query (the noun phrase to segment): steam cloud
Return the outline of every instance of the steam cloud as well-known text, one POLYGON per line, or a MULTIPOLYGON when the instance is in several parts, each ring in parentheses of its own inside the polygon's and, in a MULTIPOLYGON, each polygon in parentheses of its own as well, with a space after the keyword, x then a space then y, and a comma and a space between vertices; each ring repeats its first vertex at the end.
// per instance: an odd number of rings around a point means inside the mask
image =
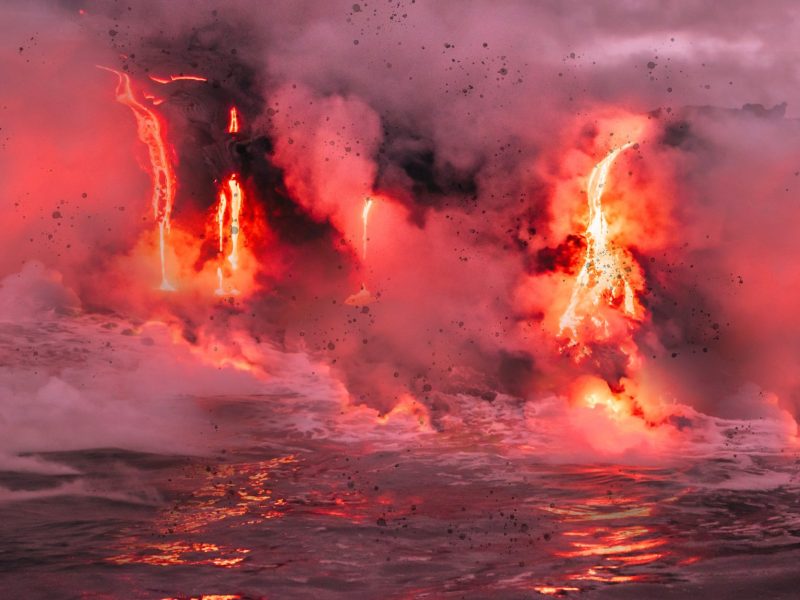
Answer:
MULTIPOLYGON (((43 297, 26 315, 102 311, 170 322, 188 345, 245 338, 312 355, 345 385, 351 402, 389 411, 408 393, 426 406, 435 427, 443 427, 460 406, 452 398, 463 393, 484 404, 500 395, 532 401, 563 392, 580 372, 598 374, 616 386, 626 374, 624 355, 598 345, 593 361, 578 368, 559 352, 548 322, 572 279, 581 253, 586 201, 581 181, 601 157, 632 135, 625 123, 640 121, 636 148, 618 160, 608 200, 611 224, 625 222, 624 238, 644 271, 648 317, 635 337, 643 356, 642 388, 720 418, 750 418, 800 412, 800 378, 794 365, 800 349, 796 300, 800 293, 797 193, 800 132, 796 118, 798 75, 788 57, 800 20, 784 18, 797 7, 733 2, 715 10, 699 0, 671 10, 656 2, 296 2, 110 2, 13 3, 0 9, 3 47, 0 51, 0 165, 2 176, 1 320, 12 321, 43 297), (157 278, 147 176, 130 114, 113 100, 114 81, 97 64, 123 69, 137 82, 148 83, 148 74, 199 73, 208 83, 177 82, 159 90, 179 173, 173 242, 184 291, 166 299, 151 288, 157 278), (211 252, 203 227, 215 198, 215 183, 235 164, 266 228, 249 247, 260 264, 252 296, 219 305, 204 280, 191 282, 211 252), (224 118, 233 103, 241 113, 248 134, 236 143, 225 137, 224 118), (359 262, 364 197, 372 196, 368 260, 359 262), (362 308, 343 304, 363 281, 379 301, 362 308)), ((255 385, 248 377, 227 373, 218 385, 244 394, 255 385)), ((69 398, 58 379, 24 393, 69 398)), ((142 367, 148 380, 159 375, 156 360, 142 367)), ((14 366, 5 366, 4 380, 14 380, 14 366)), ((8 398, 22 393, 4 386, 8 398)))

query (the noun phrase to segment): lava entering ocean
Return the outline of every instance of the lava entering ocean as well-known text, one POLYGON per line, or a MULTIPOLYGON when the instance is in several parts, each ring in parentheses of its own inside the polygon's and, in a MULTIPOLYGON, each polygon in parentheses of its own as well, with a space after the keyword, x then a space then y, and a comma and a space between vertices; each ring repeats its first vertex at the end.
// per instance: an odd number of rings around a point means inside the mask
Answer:
POLYGON ((111 2, 8 3, 0 9, 0 30, 10 43, 0 50, 0 207, 5 228, 0 255, 0 529, 12 597, 68 597, 261 598, 418 597, 513 598, 526 596, 675 597, 686 591, 728 598, 743 588, 742 564, 781 575, 776 586, 749 585, 750 596, 794 587, 798 512, 796 417, 800 411, 798 231, 796 82, 785 58, 800 27, 789 10, 764 11, 752 3, 665 11, 651 3, 465 3, 267 3, 111 2))
MULTIPOLYGON (((225 258, 234 276, 239 266, 239 251, 241 228, 240 216, 243 200, 243 193, 236 174, 232 174, 222 186, 219 195, 219 201, 217 213, 217 217, 219 236, 219 251, 221 256, 224 252, 225 244, 224 224, 227 206, 230 206, 229 226, 228 231, 230 243, 230 252, 225 258)), ((217 270, 219 278, 219 287, 216 292, 219 296, 226 293, 223 287, 223 267, 219 266, 217 270)), ((237 290, 233 287, 229 293, 238 294, 237 290)))
MULTIPOLYGON (((588 201, 588 224, 584 234, 586 245, 585 257, 575 279, 567 307, 559 319, 559 335, 567 335, 569 340, 565 349, 577 348, 575 360, 580 361, 591 356, 593 344, 610 340, 626 358, 625 370, 628 378, 635 376, 629 372, 639 367, 641 362, 630 325, 643 319, 643 309, 638 298, 643 286, 640 268, 628 249, 619 245, 617 240, 610 238, 609 226, 602 202, 604 192, 609 183, 609 176, 613 163, 621 153, 634 146, 634 142, 628 142, 612 151, 594 166, 586 179, 586 193, 588 201), (608 314, 621 313, 630 323, 613 333, 608 314)), ((608 384, 617 386, 624 393, 625 386, 614 381, 605 383, 599 378, 587 386, 579 385, 574 387, 583 403, 591 409, 600 406, 617 422, 624 418, 645 416, 639 403, 629 395, 613 393, 608 384)))
MULTIPOLYGON (((620 190, 614 189, 619 180, 612 169, 619 159, 647 142, 648 125, 644 117, 627 115, 602 119, 601 129, 622 142, 605 150, 605 155, 585 173, 579 173, 568 154, 564 161, 572 173, 561 188, 556 188, 553 204, 575 211, 576 189, 584 189, 587 202, 583 232, 567 230, 575 220, 555 219, 554 232, 560 227, 570 239, 582 240, 569 260, 576 266, 571 281, 560 276, 560 289, 570 293, 553 297, 544 319, 550 333, 547 345, 557 344, 559 353, 571 358, 578 370, 573 383, 563 380, 563 374, 555 378, 560 388, 555 389, 594 414, 601 410, 623 441, 633 431, 632 441, 605 445, 623 451, 650 436, 649 443, 664 437, 676 418, 683 418, 683 411, 667 407, 672 401, 655 387, 637 340, 640 326, 648 320, 648 313, 640 298, 647 286, 644 272, 634 253, 648 246, 657 247, 659 234, 644 242, 642 224, 635 219, 644 217, 663 229, 668 223, 663 214, 653 221, 638 204, 653 206, 653 190, 647 191, 648 183, 620 190)), ((246 278, 240 274, 244 223, 241 217, 246 198, 237 165, 232 166, 219 185, 216 204, 211 210, 217 260, 191 259, 205 273, 210 267, 216 284, 211 287, 217 297, 238 297, 243 289, 254 290, 254 279, 261 267, 248 254, 246 278)), ((175 290, 166 275, 165 246, 177 181, 169 154, 161 117, 135 99, 129 75, 114 71, 120 80, 116 98, 131 108, 137 118, 139 139, 148 146, 153 184, 153 206, 158 226, 162 289, 175 290)), ((393 280, 386 270, 386 256, 372 256, 368 265, 369 219, 376 194, 382 197, 392 219, 402 215, 398 200, 389 195, 374 193, 363 199, 360 209, 360 262, 354 267, 360 274, 360 291, 347 297, 343 305, 365 310, 377 299, 367 287, 368 274, 380 274, 385 284, 393 280)), ((230 106, 226 131, 233 140, 242 140, 241 117, 236 106, 230 106)), ((160 85, 180 81, 207 81, 203 76, 150 77, 160 85)), ((343 235, 352 236, 349 219, 342 219, 334 212, 330 218, 343 235)), ((180 250, 176 258, 179 264, 187 261, 180 252, 191 258, 203 253, 197 248, 180 250)), ((249 240, 255 243, 264 230, 251 221, 249 240)), ((413 386, 396 390, 396 398, 413 396, 413 386)), ((586 431, 587 440, 597 448, 600 438, 586 431)), ((396 401, 396 406, 388 405, 382 411, 391 415, 402 402, 396 401)), ((192 270, 182 266, 178 271, 191 276, 192 270)), ((663 204, 663 190, 654 192, 663 204)), ((334 175, 331 187, 339 186, 334 175)), ((402 225, 396 219, 393 228, 402 225)))
POLYGON ((117 101, 129 107, 136 118, 138 137, 148 150, 153 185, 152 200, 152 209, 158 228, 161 278, 160 289, 167 291, 174 291, 174 287, 168 280, 165 253, 166 237, 170 229, 170 219, 176 192, 177 181, 169 154, 169 149, 159 116, 151 109, 136 100, 129 75, 106 67, 99 67, 116 74, 118 81, 116 92, 117 101))
POLYGON ((589 208, 588 226, 584 234, 587 244, 586 256, 576 278, 568 306, 559 321, 559 333, 569 330, 569 346, 580 345, 582 354, 590 352, 588 345, 577 331, 585 321, 595 331, 588 335, 588 341, 596 341, 609 336, 609 325, 598 309, 601 301, 611 305, 619 304, 622 311, 628 317, 635 319, 641 309, 629 275, 638 265, 625 249, 615 248, 609 237, 609 229, 602 205, 602 198, 612 165, 619 154, 634 144, 630 142, 611 152, 593 168, 586 185, 589 208))

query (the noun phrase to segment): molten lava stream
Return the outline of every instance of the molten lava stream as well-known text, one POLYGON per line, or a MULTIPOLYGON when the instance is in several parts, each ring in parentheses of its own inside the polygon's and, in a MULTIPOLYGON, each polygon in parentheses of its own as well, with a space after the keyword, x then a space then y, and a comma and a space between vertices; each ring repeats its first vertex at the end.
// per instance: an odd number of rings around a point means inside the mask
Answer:
POLYGON ((630 444, 644 443, 651 444, 663 442, 666 434, 651 428, 659 412, 652 402, 637 395, 643 389, 636 376, 642 360, 633 332, 646 315, 638 297, 645 287, 641 268, 624 242, 628 224, 619 215, 611 230, 603 204, 603 198, 609 183, 611 170, 617 158, 626 150, 634 146, 632 141, 612 150, 592 168, 587 180, 588 221, 584 234, 586 249, 581 267, 574 281, 568 303, 558 321, 557 335, 562 339, 561 352, 574 350, 573 359, 578 363, 592 356, 595 345, 602 344, 605 355, 595 357, 600 370, 595 376, 586 375, 575 380, 570 397, 577 401, 578 409, 572 411, 572 420, 586 435, 591 446, 621 449, 630 444), (606 368, 603 376, 603 361, 613 354, 620 358, 612 381, 606 368), (597 427, 594 419, 603 417, 608 427, 597 427))
MULTIPOLYGON (((366 266, 368 239, 368 225, 369 215, 373 202, 372 198, 367 197, 365 199, 361 214, 362 224, 362 261, 361 266, 363 270, 366 266)), ((353 294, 346 299, 345 303, 352 306, 363 306, 372 303, 375 299, 366 287, 366 282, 362 280, 361 288, 358 293, 353 294)))
POLYGON ((602 199, 610 170, 617 157, 634 143, 627 143, 611 152, 593 168, 587 183, 587 193, 589 208, 589 221, 584 234, 587 244, 584 262, 574 284, 569 303, 559 322, 559 335, 569 332, 568 347, 580 346, 580 357, 591 353, 587 343, 609 338, 610 326, 601 309, 602 302, 613 308, 619 299, 624 313, 629 318, 638 319, 642 310, 636 297, 636 291, 628 275, 632 270, 633 259, 626 250, 615 247, 609 237, 608 223, 603 210, 602 199), (589 320, 591 330, 584 338, 580 327, 589 320))
MULTIPOLYGON (((218 245, 220 257, 224 254, 226 245, 225 217, 229 207, 230 225, 228 230, 231 249, 225 260, 229 263, 232 274, 235 275, 239 267, 239 248, 241 232, 241 222, 240 217, 243 204, 244 194, 238 179, 238 175, 234 173, 221 186, 216 214, 218 237, 218 245)), ((225 291, 223 265, 219 265, 217 269, 218 289, 214 292, 218 295, 231 294, 238 294, 238 290, 233 286, 229 291, 225 291)))
POLYGON ((229 114, 229 119, 228 132, 231 134, 239 133, 240 129, 240 120, 238 112, 235 106, 231 108, 229 114))
POLYGON ((367 257, 368 233, 368 221, 369 213, 373 203, 372 198, 366 198, 362 212, 363 229, 362 240, 362 259, 365 264, 367 257))
POLYGON ((165 244, 166 246, 165 235, 169 228, 169 221, 166 219, 158 219, 159 231, 159 252, 161 271, 161 282, 159 289, 166 291, 173 291, 176 289, 168 282, 166 271, 166 267, 165 244))
POLYGON ((243 194, 236 174, 232 174, 227 183, 230 194, 231 220, 230 232, 231 240, 231 251, 227 258, 231 265, 233 271, 237 271, 239 256, 238 252, 239 246, 240 224, 240 213, 243 201, 243 194))
POLYGON ((209 80, 204 77, 196 75, 171 75, 167 77, 158 77, 153 75, 149 75, 149 78, 153 81, 160 84, 168 84, 177 81, 189 81, 206 82, 209 80))
POLYGON ((166 237, 170 229, 170 219, 176 191, 176 177, 169 156, 167 142, 159 116, 152 110, 137 101, 128 75, 106 67, 98 66, 117 75, 118 83, 116 90, 116 101, 129 107, 136 118, 138 138, 148 149, 153 186, 152 205, 159 232, 159 250, 161 279, 160 290, 171 291, 175 289, 168 280, 166 266, 166 237))
POLYGON ((224 252, 224 218, 227 206, 227 197, 225 194, 224 190, 220 190, 218 207, 217 212, 218 231, 219 241, 219 252, 220 254, 224 252))

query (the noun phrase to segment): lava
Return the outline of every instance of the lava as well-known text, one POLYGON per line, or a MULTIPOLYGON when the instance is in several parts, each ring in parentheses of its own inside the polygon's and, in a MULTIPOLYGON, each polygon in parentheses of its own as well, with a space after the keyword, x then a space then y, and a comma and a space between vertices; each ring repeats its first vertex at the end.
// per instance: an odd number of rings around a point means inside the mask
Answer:
POLYGON ((159 288, 164 291, 174 291, 175 289, 168 281, 166 273, 166 262, 165 249, 166 243, 165 238, 169 228, 169 221, 165 219, 161 219, 158 221, 159 231, 159 254, 161 269, 161 282, 159 288))
MULTIPOLYGON (((586 181, 588 220, 582 236, 585 246, 579 270, 573 282, 566 306, 557 321, 557 329, 552 331, 562 353, 568 352, 576 363, 587 362, 593 373, 574 378, 568 395, 572 402, 571 420, 573 429, 583 432, 588 443, 595 448, 622 449, 640 444, 665 443, 666 432, 655 426, 663 422, 669 411, 661 402, 661 394, 643 383, 642 369, 644 361, 633 332, 647 315, 638 297, 645 288, 642 270, 629 248, 638 241, 638 222, 625 215, 641 211, 638 206, 627 207, 627 212, 614 212, 613 223, 609 223, 609 210, 602 202, 610 187, 611 169, 620 155, 636 145, 632 140, 609 151, 592 169, 586 181)), ((636 137, 642 136, 641 128, 627 121, 616 125, 636 129, 636 137)), ((648 190, 640 190, 645 199, 648 190)))
POLYGON ((238 267, 239 255, 238 251, 239 247, 240 225, 240 212, 242 207, 243 197, 243 193, 236 174, 232 174, 227 183, 230 195, 230 228, 231 250, 227 258, 234 272, 238 267))
POLYGON ((569 303, 559 322, 559 336, 568 331, 568 346, 580 346, 580 356, 592 353, 586 342, 609 338, 609 322, 598 308, 603 302, 612 307, 619 306, 627 317, 634 319, 640 318, 641 309, 631 277, 633 259, 625 249, 617 247, 610 238, 608 223, 603 210, 602 199, 612 165, 620 154, 634 144, 629 142, 613 150, 593 168, 587 183, 587 193, 589 208, 589 221, 584 234, 587 244, 584 262, 576 278, 569 303), (590 326, 589 339, 582 339, 579 329, 585 323, 590 326))
MULTIPOLYGON (((239 249, 241 230, 241 224, 240 217, 244 195, 236 173, 234 173, 221 185, 215 217, 217 225, 218 241, 218 248, 220 256, 224 255, 228 240, 231 249, 225 258, 234 274, 239 267, 239 249), (229 214, 229 227, 226 233, 225 222, 226 214, 229 214)), ((222 296, 226 293, 223 283, 223 266, 219 265, 217 269, 218 287, 215 293, 222 296)), ((233 295, 239 292, 233 287, 230 291, 233 295)))
POLYGON ((224 190, 220 190, 217 212, 217 216, 219 243, 219 251, 221 254, 224 250, 224 218, 227 206, 227 197, 224 192, 224 190))
POLYGON ((118 84, 116 90, 116 100, 131 109, 136 119, 139 140, 147 146, 149 156, 153 186, 152 205, 155 219, 158 225, 161 278, 160 290, 171 291, 175 289, 167 279, 165 254, 166 238, 170 228, 170 218, 176 191, 177 181, 170 158, 165 133, 159 115, 136 99, 129 75, 106 67, 98 67, 118 75, 118 84))
POLYGON ((376 419, 379 424, 384 425, 390 422, 390 420, 402 417, 408 418, 416 424, 421 431, 432 431, 430 421, 430 416, 425 406, 419 402, 411 394, 404 394, 399 400, 397 404, 388 412, 377 416, 376 419))
POLYGON ((156 96, 147 92, 143 93, 144 98, 150 101, 154 106, 158 106, 164 103, 164 99, 156 96))
POLYGON ((229 119, 228 132, 232 134, 238 133, 240 130, 240 120, 238 112, 235 106, 231 108, 229 114, 229 119))
MULTIPOLYGON (((373 204, 372 198, 367 197, 365 199, 361 214, 362 222, 362 267, 366 264, 368 240, 368 220, 370 211, 373 204)), ((365 306, 375 301, 375 298, 367 288, 366 283, 362 282, 360 290, 356 293, 351 295, 345 300, 345 304, 352 306, 365 306)))
POLYGON ((167 77, 158 77, 153 75, 149 75, 149 78, 153 81, 160 84, 168 84, 177 81, 189 81, 206 82, 209 80, 204 77, 196 75, 171 75, 167 77))
MULTIPOLYGON (((227 259, 235 273, 239 265, 239 237, 241 230, 240 215, 243 199, 243 193, 236 174, 234 172, 220 190, 217 212, 217 218, 219 242, 219 253, 223 254, 225 245, 224 226, 224 220, 227 207, 230 205, 230 235, 231 249, 227 259)), ((239 132, 239 116, 235 106, 230 109, 230 118, 228 128, 229 133, 234 134, 239 132)), ((225 294, 223 283, 223 272, 222 267, 217 267, 218 282, 217 295, 225 294)), ((238 293, 234 288, 231 293, 238 293)))
POLYGON ((368 221, 369 213, 373 203, 372 198, 366 198, 362 212, 363 229, 362 244, 362 260, 366 261, 367 256, 368 234, 368 221))

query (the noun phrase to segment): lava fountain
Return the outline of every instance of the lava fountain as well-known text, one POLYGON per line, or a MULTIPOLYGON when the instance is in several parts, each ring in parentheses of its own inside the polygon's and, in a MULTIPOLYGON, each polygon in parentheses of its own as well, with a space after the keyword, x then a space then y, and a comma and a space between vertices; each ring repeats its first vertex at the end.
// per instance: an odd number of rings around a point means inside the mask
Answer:
POLYGON ((149 78, 155 82, 163 85, 171 83, 178 81, 189 81, 206 82, 209 80, 203 76, 193 75, 172 75, 165 77, 159 77, 154 75, 150 75, 149 78))

